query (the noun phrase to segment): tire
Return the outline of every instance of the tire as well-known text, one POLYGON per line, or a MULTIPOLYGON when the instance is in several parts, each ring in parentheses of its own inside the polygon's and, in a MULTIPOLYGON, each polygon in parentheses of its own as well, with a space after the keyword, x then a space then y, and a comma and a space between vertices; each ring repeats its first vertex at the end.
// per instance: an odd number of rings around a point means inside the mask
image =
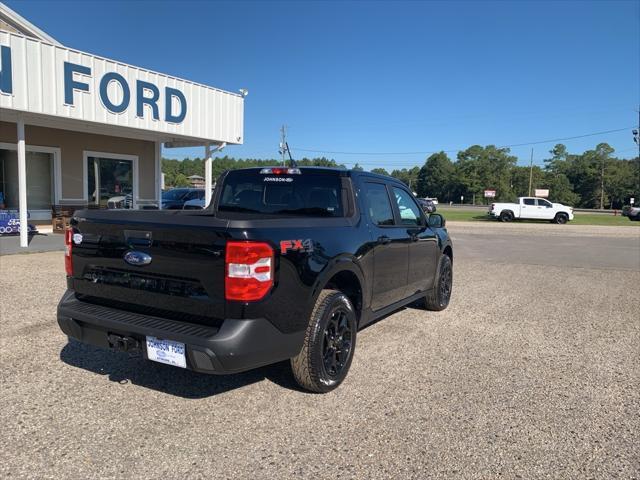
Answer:
POLYGON ((441 311, 447 308, 451 297, 452 289, 452 282, 453 278, 452 271, 452 262, 448 255, 443 254, 440 259, 438 267, 438 275, 433 289, 425 295, 425 309, 433 311, 441 311))
POLYGON ((502 222, 510 222, 514 220, 514 216, 513 212, 509 211, 510 210, 505 210, 500 213, 500 217, 499 217, 502 222))
POLYGON ((568 215, 565 213, 557 213, 555 217, 554 218, 553 222, 557 224, 566 224, 568 221, 568 215))
POLYGON ((291 359, 291 366, 294 378, 302 388, 312 392, 323 393, 329 392, 339 386, 346 377, 352 361, 356 344, 357 324, 356 313, 348 297, 339 291, 324 289, 320 294, 313 309, 301 351, 297 356, 291 359))

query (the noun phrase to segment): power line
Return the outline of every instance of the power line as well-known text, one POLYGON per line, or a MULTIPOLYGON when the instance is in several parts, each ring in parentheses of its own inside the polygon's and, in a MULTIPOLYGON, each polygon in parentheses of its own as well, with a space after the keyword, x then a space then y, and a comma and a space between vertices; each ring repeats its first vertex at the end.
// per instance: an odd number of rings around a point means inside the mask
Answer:
MULTIPOLYGON (((448 153, 455 153, 464 149, 463 148, 448 150, 422 151, 402 152, 360 152, 338 151, 333 151, 318 149, 296 147, 294 148, 299 151, 308 152, 330 154, 353 155, 423 155, 437 153, 441 151, 448 153)), ((607 134, 619 132, 627 130, 634 127, 626 127, 615 129, 589 133, 580 135, 544 140, 523 143, 502 145, 497 148, 509 148, 557 142, 607 134)))

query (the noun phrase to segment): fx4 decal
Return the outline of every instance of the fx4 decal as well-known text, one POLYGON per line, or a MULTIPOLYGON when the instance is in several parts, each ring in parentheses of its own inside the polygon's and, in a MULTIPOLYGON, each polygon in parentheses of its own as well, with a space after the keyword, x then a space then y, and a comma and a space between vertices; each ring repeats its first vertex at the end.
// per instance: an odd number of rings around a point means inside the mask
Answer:
POLYGON ((305 252, 313 252, 313 243, 311 239, 305 239, 303 240, 284 240, 280 241, 280 246, 281 254, 285 254, 290 251, 305 252))

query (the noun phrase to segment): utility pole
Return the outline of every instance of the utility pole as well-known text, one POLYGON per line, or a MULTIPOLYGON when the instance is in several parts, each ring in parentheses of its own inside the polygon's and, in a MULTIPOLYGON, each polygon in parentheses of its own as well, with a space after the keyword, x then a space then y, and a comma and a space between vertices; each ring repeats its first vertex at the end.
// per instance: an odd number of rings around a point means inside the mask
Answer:
POLYGON ((532 147, 531 151, 530 166, 529 186, 528 191, 528 196, 531 196, 532 185, 533 167, 533 155, 534 151, 532 147))
POLYGON ((600 206, 600 210, 604 209, 604 181, 605 167, 606 155, 603 155, 602 161, 601 174, 601 185, 600 206))
POLYGON ((280 152, 282 156, 282 166, 285 166, 286 159, 285 158, 287 146, 286 145, 286 126, 284 125, 283 124, 280 130, 281 134, 280 151, 280 152))
POLYGON ((638 145, 638 157, 637 159, 638 163, 638 182, 636 186, 636 190, 635 192, 636 198, 640 196, 640 104, 638 110, 638 127, 632 131, 633 135, 634 142, 638 145))

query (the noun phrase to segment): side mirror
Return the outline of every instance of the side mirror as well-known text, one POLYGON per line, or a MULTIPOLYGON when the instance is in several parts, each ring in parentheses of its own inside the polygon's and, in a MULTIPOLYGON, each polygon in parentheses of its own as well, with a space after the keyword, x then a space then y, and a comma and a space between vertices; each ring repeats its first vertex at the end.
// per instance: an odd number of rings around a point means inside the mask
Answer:
POLYGON ((435 213, 433 213, 429 215, 428 220, 428 224, 430 228, 441 228, 445 227, 446 222, 443 216, 439 214, 435 213))

